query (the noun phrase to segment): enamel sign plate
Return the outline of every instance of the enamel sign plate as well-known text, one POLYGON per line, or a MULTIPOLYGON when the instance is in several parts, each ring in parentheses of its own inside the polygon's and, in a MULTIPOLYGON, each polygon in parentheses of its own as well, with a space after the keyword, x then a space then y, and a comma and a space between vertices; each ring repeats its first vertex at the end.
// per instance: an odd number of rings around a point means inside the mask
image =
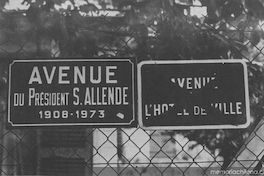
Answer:
POLYGON ((139 64, 138 71, 138 96, 139 122, 140 126, 146 129, 177 129, 181 130, 192 129, 209 129, 246 128, 249 124, 249 100, 248 89, 247 66, 242 60, 203 60, 189 61, 144 61, 139 64))
POLYGON ((117 126, 130 126, 135 120, 134 98, 135 94, 134 89, 135 82, 134 63, 129 59, 71 59, 63 60, 14 60, 9 67, 9 98, 8 121, 12 126, 52 126, 75 125, 82 125, 106 127, 117 126))

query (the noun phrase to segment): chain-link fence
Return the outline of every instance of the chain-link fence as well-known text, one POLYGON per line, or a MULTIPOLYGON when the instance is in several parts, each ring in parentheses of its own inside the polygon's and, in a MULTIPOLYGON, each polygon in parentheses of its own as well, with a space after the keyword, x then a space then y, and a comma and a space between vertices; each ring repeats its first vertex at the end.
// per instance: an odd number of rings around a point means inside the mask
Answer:
POLYGON ((263 99, 264 93, 263 51, 264 45, 263 34, 264 24, 260 15, 257 10, 253 12, 249 5, 242 1, 225 1, 215 6, 204 2, 197 5, 188 1, 106 1, 87 1, 78 4, 74 1, 24 1, 25 10, 18 10, 2 8, 0 15, 0 54, 1 58, 0 71, 0 125, 0 166, 1 175, 138 175, 229 175, 236 174, 240 171, 239 175, 262 174, 264 149, 263 99), (139 62, 143 60, 161 60, 216 59, 242 59, 247 62, 249 73, 249 80, 251 115, 251 124, 247 129, 225 130, 186 130, 182 131, 164 130, 147 131, 138 127, 130 128, 102 128, 70 127, 10 128, 7 124, 8 63, 13 59, 51 59, 56 57, 65 58, 78 58, 133 57, 139 62), (198 8, 198 13, 193 15, 198 8))

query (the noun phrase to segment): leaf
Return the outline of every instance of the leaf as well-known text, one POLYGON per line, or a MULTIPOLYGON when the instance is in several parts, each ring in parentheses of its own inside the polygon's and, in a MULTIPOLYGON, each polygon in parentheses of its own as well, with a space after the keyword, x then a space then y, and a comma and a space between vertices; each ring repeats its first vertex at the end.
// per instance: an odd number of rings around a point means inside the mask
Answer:
POLYGON ((201 0, 202 5, 207 7, 207 13, 209 18, 212 18, 219 17, 219 8, 222 7, 225 1, 223 0, 201 0))
POLYGON ((32 29, 32 25, 29 21, 27 17, 21 16, 14 19, 16 25, 16 29, 15 30, 19 33, 24 33, 28 32, 32 29))
MULTIPOLYGON (((68 0, 52 0, 54 3, 54 4, 61 5, 61 4, 66 2, 68 0)), ((49 1, 50 1, 50 0, 46 0, 49 1)))
POLYGON ((124 1, 120 1, 118 5, 118 9, 121 9, 126 8, 126 7, 135 5, 135 2, 132 0, 122 0, 124 1))
POLYGON ((30 21, 36 24, 38 24, 38 19, 40 11, 41 10, 34 5, 30 5, 29 9, 26 11, 26 14, 30 21))
POLYGON ((87 4, 80 6, 80 11, 87 13, 90 12, 95 12, 99 10, 94 4, 88 3, 90 4, 87 4))
POLYGON ((10 2, 8 1, 10 0, 0 0, 0 9, 3 9, 5 7, 6 3, 10 2))
POLYGON ((7 27, 9 25, 10 21, 9 19, 8 21, 8 17, 7 14, 0 11, 0 24, 1 28, 7 27))
POLYGON ((239 16, 243 13, 244 8, 242 2, 240 1, 232 0, 228 0, 230 1, 225 1, 227 2, 223 5, 221 15, 222 13, 222 17, 225 19, 231 18, 235 18, 239 16))
POLYGON ((257 18, 264 19, 264 7, 262 1, 262 0, 261 1, 257 0, 245 0, 245 5, 248 11, 248 14, 257 18))
POLYGON ((260 41, 260 37, 261 37, 259 33, 260 32, 254 31, 252 33, 251 31, 250 40, 251 44, 254 46, 256 46, 260 41))

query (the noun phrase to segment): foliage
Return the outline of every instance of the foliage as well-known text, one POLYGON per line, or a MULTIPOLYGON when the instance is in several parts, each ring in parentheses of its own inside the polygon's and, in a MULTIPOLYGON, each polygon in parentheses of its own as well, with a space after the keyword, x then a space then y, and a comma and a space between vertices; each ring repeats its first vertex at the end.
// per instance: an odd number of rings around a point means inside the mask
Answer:
MULTIPOLYGON (((263 45, 258 46, 263 37, 263 32, 260 24, 264 16, 263 13, 264 10, 262 2, 257 0, 253 1, 247 0, 245 2, 238 0, 201 0, 201 4, 207 7, 207 15, 203 18, 198 18, 189 14, 184 14, 184 10, 189 11, 191 6, 187 3, 183 5, 168 1, 157 1, 145 1, 137 3, 130 1, 127 2, 128 14, 133 14, 128 18, 135 23, 128 23, 130 29, 140 26, 138 29, 137 34, 141 36, 146 30, 151 31, 155 35, 139 39, 144 41, 136 41, 140 42, 138 54, 139 59, 167 59, 171 60, 176 59, 207 59, 212 58, 229 59, 234 58, 247 60, 249 69, 249 78, 252 122, 249 128, 245 130, 196 130, 183 132, 186 137, 206 146, 212 151, 220 149, 220 155, 224 157, 225 161, 223 167, 226 168, 238 150, 242 145, 256 124, 264 115, 263 106, 263 70, 262 61, 256 57, 250 57, 252 53, 246 51, 253 47, 258 49, 254 54, 258 55, 262 54, 263 45), (253 61, 257 61, 258 65, 253 61)), ((179 131, 167 132, 173 137, 174 133, 183 133, 179 131)), ((124 2, 121 6, 124 7, 124 2)))

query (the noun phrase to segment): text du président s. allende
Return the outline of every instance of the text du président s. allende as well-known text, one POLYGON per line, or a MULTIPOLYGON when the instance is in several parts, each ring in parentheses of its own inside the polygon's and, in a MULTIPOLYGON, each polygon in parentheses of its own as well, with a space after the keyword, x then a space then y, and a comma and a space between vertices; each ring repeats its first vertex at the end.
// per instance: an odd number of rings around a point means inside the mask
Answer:
POLYGON ((73 99, 72 104, 75 105, 128 105, 129 103, 128 99, 129 87, 125 86, 122 87, 118 86, 113 86, 118 84, 118 80, 116 78, 116 73, 118 69, 118 66, 72 66, 72 68, 69 66, 53 66, 49 72, 46 66, 41 67, 34 66, 32 70, 31 75, 29 79, 28 84, 33 87, 29 88, 28 97, 28 106, 58 106, 69 105, 69 98, 72 94, 73 99), (71 92, 36 92, 36 89, 32 86, 36 85, 46 85, 48 86, 55 83, 61 85, 71 85, 69 84, 80 85, 91 84, 95 86, 88 87, 84 86, 74 87, 71 92), (54 76, 57 75, 57 78, 54 76))

